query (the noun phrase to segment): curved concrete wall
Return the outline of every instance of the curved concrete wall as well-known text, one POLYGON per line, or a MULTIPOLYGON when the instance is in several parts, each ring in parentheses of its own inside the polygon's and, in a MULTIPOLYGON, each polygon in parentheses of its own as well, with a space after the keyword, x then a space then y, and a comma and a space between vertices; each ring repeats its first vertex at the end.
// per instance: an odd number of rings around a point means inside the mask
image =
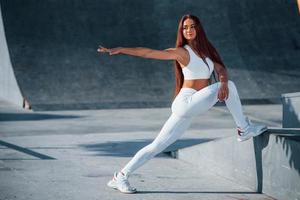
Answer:
POLYGON ((1 6, 0 8, 0 73, 0 100, 4 100, 19 106, 22 107, 23 102, 23 98, 16 80, 15 76, 11 63, 10 57, 8 51, 3 23, 2 19, 1 6))
POLYGON ((199 1, 185 0, 174 1, 170 0, 159 1, 121 0, 116 1, 106 0, 101 1, 87 0, 62 1, 58 0, 1 0, 8 45, 15 73, 23 94, 29 101, 34 109, 118 108, 123 107, 153 107, 170 106, 173 95, 174 81, 173 62, 141 59, 122 55, 111 57, 105 55, 99 56, 96 51, 98 44, 109 47, 122 46, 144 46, 157 49, 173 47, 175 43, 178 21, 183 14, 192 13, 200 17, 209 38, 220 53, 229 71, 230 79, 236 82, 242 100, 252 100, 277 99, 280 103, 280 94, 299 91, 300 85, 300 72, 299 68, 300 60, 300 21, 296 1, 268 0, 264 1, 258 0, 247 1, 231 0, 203 0, 199 1))

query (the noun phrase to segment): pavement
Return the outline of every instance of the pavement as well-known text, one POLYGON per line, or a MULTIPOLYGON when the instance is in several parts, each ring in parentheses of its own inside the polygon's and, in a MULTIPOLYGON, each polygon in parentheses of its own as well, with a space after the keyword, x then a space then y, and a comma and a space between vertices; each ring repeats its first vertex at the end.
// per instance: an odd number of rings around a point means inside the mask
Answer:
MULTIPOLYGON (((204 115, 196 117, 190 128, 182 138, 156 157, 137 170, 130 178, 130 183, 138 189, 138 193, 131 195, 122 194, 107 187, 106 183, 112 176, 113 172, 118 170, 128 162, 135 152, 152 141, 170 114, 170 108, 144 109, 88 110, 35 112, 21 110, 2 101, 0 108, 0 200, 20 199, 52 199, 146 199, 204 199, 209 200, 226 199, 262 199, 267 200, 273 198, 266 195, 257 193, 248 188, 217 175, 206 169, 173 158, 169 153, 174 150, 205 142, 230 135, 235 134, 234 123, 226 108, 221 106, 214 107, 204 115)), ((253 121, 266 124, 271 127, 281 127, 281 105, 264 105, 258 106, 252 105, 243 107, 245 112, 253 121)))

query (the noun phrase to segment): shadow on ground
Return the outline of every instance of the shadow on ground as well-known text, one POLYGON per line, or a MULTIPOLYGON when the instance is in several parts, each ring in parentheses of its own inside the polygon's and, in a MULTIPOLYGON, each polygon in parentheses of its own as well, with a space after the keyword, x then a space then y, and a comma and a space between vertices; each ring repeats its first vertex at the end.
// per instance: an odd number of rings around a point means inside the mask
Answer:
MULTIPOLYGON (((136 152, 153 141, 153 139, 148 139, 144 140, 124 141, 122 141, 111 142, 92 144, 86 144, 78 145, 83 148, 84 148, 89 151, 95 152, 94 156, 110 156, 125 157, 129 157, 133 156, 136 152)), ((208 142, 212 140, 214 140, 214 138, 206 139, 208 138, 202 139, 196 138, 194 139, 182 139, 177 141, 171 145, 163 151, 164 153, 173 151, 202 143, 208 142)), ((162 157, 162 154, 158 155, 162 157)))
POLYGON ((207 194, 260 194, 256 192, 251 192, 235 191, 138 191, 137 194, 158 193, 165 193, 182 194, 197 193, 202 194, 200 193, 207 194))
POLYGON ((36 121, 41 120, 58 119, 71 119, 78 118, 81 116, 65 115, 55 115, 47 114, 29 113, 0 113, 0 121, 36 121))

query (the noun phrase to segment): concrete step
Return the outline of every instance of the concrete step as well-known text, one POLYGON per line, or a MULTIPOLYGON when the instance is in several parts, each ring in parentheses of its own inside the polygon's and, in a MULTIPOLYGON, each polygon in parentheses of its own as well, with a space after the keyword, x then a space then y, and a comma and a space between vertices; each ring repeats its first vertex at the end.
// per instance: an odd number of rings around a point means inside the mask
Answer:
POLYGON ((214 139, 210 141, 181 149, 172 153, 175 156, 180 160, 188 162, 197 166, 200 170, 207 169, 213 173, 240 184, 248 187, 255 191, 264 193, 279 199, 300 199, 300 160, 299 156, 300 150, 300 129, 270 129, 262 135, 241 143, 236 141, 236 137, 232 136, 225 137, 214 139))

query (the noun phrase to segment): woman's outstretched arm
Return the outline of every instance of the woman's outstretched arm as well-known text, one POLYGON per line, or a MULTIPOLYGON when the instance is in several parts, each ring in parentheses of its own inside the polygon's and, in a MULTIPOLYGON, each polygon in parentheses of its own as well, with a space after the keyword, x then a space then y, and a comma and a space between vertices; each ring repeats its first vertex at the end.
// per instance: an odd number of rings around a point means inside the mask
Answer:
POLYGON ((108 53, 111 55, 120 54, 124 54, 128 55, 135 56, 152 59, 165 60, 176 60, 182 63, 184 63, 184 59, 185 53, 183 49, 184 48, 171 48, 163 50, 156 50, 148 48, 141 47, 129 48, 119 47, 110 49, 100 46, 97 51, 103 53, 108 53))

